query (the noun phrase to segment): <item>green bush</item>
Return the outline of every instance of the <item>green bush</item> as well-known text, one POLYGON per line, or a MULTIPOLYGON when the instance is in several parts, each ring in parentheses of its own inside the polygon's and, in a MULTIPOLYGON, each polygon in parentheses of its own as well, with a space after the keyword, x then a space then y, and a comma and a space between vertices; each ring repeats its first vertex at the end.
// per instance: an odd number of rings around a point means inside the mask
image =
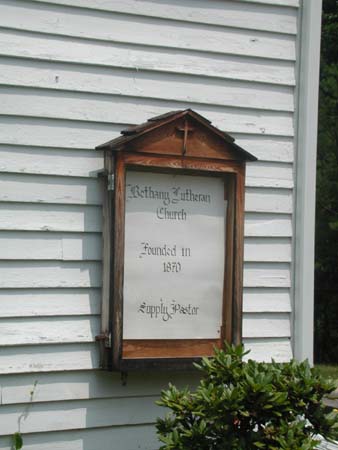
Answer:
POLYGON ((323 395, 330 393, 335 387, 326 381, 306 362, 299 363, 294 361, 285 364, 275 363, 262 363, 251 360, 243 362, 244 351, 242 346, 227 346, 226 351, 215 349, 214 358, 204 358, 197 368, 203 372, 202 378, 196 390, 192 392, 187 388, 179 391, 174 385, 169 385, 169 389, 162 392, 161 399, 158 404, 171 410, 167 417, 157 419, 157 432, 163 445, 160 450, 189 450, 266 449, 305 450, 314 449, 318 443, 314 436, 320 434, 328 439, 336 439, 338 429, 337 414, 332 411, 329 415, 321 402, 323 395))

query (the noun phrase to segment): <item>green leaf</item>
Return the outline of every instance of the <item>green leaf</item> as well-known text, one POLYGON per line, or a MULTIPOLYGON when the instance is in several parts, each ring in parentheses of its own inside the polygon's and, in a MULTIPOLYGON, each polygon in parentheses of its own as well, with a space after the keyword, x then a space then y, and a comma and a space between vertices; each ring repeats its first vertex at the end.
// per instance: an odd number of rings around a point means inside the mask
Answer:
POLYGON ((23 444, 23 440, 21 434, 18 432, 14 433, 14 434, 12 438, 13 442, 13 446, 15 450, 20 450, 22 448, 23 444))

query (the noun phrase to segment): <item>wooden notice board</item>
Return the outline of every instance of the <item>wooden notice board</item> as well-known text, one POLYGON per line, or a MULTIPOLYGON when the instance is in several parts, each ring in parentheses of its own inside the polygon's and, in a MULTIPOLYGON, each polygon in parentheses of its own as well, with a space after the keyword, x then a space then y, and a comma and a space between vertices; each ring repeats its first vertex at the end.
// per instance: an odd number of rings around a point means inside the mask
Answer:
POLYGON ((122 371, 141 368, 186 368, 201 357, 212 355, 214 346, 221 348, 225 340, 239 343, 241 336, 244 188, 245 162, 256 158, 234 144, 232 138, 214 127, 206 120, 189 109, 164 115, 123 132, 123 136, 99 147, 105 151, 105 175, 103 223, 103 266, 102 333, 98 338, 102 343, 102 363, 105 368, 122 371))

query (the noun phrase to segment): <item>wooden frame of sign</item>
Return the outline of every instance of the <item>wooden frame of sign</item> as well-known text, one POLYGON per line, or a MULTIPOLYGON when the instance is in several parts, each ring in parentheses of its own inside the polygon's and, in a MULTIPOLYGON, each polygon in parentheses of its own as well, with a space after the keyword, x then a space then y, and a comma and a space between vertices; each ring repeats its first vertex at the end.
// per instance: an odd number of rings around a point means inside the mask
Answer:
POLYGON ((216 128, 206 119, 191 110, 173 112, 153 118, 144 124, 122 131, 122 136, 98 147, 104 151, 103 252, 102 331, 97 338, 101 343, 101 359, 103 368, 123 371, 148 368, 189 368, 202 357, 212 355, 214 346, 221 348, 225 341, 239 343, 242 338, 242 290, 245 162, 257 159, 235 144, 232 137, 216 128))

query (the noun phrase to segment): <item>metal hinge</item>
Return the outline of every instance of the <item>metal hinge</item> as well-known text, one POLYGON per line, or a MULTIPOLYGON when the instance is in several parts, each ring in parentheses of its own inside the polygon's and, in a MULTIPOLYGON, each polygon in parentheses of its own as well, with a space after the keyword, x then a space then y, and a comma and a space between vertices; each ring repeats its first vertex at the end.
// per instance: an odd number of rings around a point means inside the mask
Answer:
POLYGON ((110 191, 114 191, 114 174, 109 174, 108 177, 108 190, 110 191))
POLYGON ((96 336, 95 335, 95 340, 98 341, 104 341, 104 344, 106 348, 111 348, 111 333, 102 333, 96 336))

